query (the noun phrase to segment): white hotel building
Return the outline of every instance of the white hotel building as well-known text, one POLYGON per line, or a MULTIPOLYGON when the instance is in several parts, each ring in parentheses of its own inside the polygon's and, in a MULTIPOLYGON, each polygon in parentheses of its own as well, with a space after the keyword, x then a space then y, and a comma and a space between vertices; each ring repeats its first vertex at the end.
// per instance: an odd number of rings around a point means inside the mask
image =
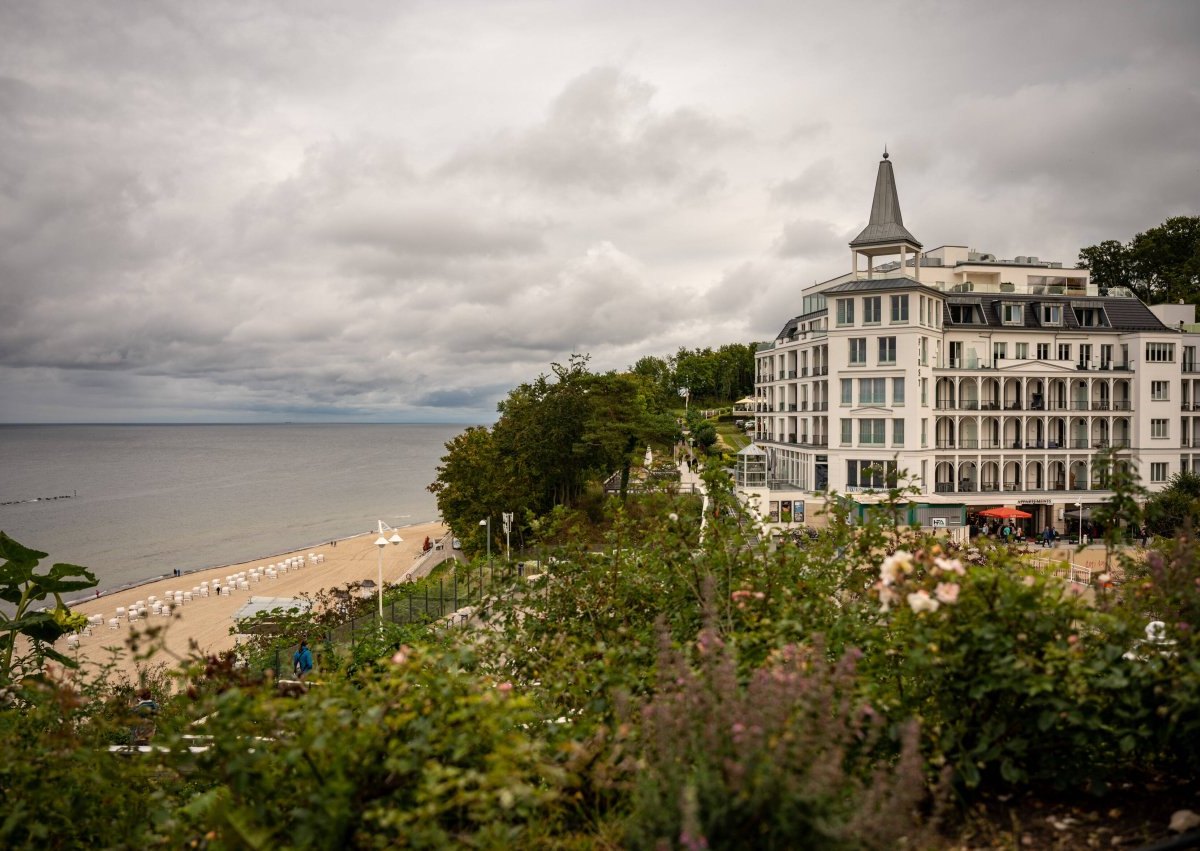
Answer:
POLYGON ((1179 330, 1193 319, 1193 307, 1147 306, 1127 292, 1099 296, 1086 271, 1022 255, 1006 261, 962 246, 946 245, 928 251, 903 225, 891 161, 880 161, 869 224, 851 244, 851 272, 803 290, 801 313, 786 322, 775 340, 757 350, 755 442, 738 459, 737 486, 767 520, 811 515, 826 490, 855 495, 865 505, 874 499, 862 493, 884 485, 876 469, 907 471, 921 495, 914 497, 913 520, 959 526, 970 511, 1011 505, 1033 514, 1027 525, 1036 532, 1048 523, 1068 532, 1063 512, 1104 502, 1109 495, 1097 451, 1114 447, 1151 491, 1160 488, 1176 471, 1200 468, 1200 452, 1189 454, 1200 438, 1200 374, 1196 368, 1196 338, 1179 330))

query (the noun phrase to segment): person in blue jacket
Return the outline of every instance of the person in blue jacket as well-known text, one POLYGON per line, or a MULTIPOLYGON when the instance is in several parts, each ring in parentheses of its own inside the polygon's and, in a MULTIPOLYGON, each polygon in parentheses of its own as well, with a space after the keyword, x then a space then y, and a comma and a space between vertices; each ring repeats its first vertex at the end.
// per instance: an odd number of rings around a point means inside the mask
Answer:
POLYGON ((299 648, 293 656, 294 671, 298 679, 302 679, 310 673, 313 667, 313 656, 307 644, 307 640, 302 640, 299 648))

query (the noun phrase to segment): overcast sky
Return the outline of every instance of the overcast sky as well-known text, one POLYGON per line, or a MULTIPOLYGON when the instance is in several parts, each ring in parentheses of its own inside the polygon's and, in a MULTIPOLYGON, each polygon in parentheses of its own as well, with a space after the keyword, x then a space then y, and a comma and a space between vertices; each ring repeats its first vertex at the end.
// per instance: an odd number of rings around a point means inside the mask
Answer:
POLYGON ((505 391, 576 352, 590 353, 596 369, 625 368, 646 354, 772 338, 799 308, 801 287, 849 270, 847 242, 867 221, 879 153, 891 152, 906 225, 928 247, 961 243, 1005 257, 1026 253, 1074 264, 1080 246, 1131 236, 1175 214, 1200 214, 1200 3, 1192 2, 635 2, 194 1, 104 3, 0 0, 0 422, 413 421, 490 422, 505 391))

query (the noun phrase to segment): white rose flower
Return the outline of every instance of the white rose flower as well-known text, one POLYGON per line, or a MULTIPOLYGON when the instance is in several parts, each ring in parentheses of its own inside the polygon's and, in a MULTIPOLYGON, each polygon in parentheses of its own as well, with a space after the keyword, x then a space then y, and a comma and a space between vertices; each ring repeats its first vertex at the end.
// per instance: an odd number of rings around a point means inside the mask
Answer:
POLYGON ((907 595, 907 602, 914 613, 929 612, 935 612, 939 606, 939 602, 931 597, 928 592, 922 589, 907 595))

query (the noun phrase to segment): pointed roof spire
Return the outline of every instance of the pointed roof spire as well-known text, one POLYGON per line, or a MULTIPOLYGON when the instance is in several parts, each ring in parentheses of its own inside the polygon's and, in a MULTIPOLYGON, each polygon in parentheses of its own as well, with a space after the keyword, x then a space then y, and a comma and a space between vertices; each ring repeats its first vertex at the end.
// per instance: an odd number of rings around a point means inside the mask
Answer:
POLYGON ((879 165, 870 218, 868 225, 850 244, 851 248, 905 242, 920 249, 921 244, 904 226, 897 193, 893 169, 886 147, 879 165))

